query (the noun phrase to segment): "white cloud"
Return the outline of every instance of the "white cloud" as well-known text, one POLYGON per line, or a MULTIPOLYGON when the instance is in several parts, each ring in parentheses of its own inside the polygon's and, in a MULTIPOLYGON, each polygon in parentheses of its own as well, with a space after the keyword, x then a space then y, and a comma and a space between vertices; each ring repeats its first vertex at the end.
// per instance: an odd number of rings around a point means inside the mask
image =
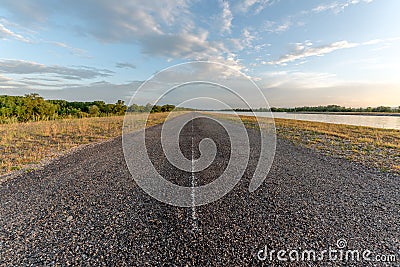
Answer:
MULTIPOLYGON (((48 0, 32 1, 28 0, 12 1, 4 0, 2 8, 8 10, 12 15, 13 19, 30 28, 41 27, 58 15, 67 16, 70 21, 69 28, 82 35, 91 36, 104 43, 126 43, 138 45, 142 53, 147 55, 164 57, 170 60, 176 59, 195 60, 210 60, 223 57, 223 62, 231 55, 227 46, 236 45, 232 39, 215 40, 210 39, 210 32, 196 25, 197 18, 190 11, 192 0, 162 1, 123 1, 116 4, 107 0, 99 0, 94 3, 90 0, 74 1, 65 1, 58 3, 48 0)), ((222 9, 221 24, 218 28, 209 30, 230 34, 232 30, 232 24, 233 16, 229 2, 221 0, 220 4, 222 9)), ((75 55, 85 56, 86 51, 71 46, 63 42, 43 41, 66 49, 75 55)), ((248 8, 260 8, 272 1, 254 1, 243 3, 248 8)))
POLYGON ((400 40, 400 37, 392 37, 394 38, 380 39, 375 39, 367 41, 360 43, 352 43, 345 40, 331 43, 323 46, 313 47, 313 43, 308 40, 303 43, 296 43, 294 49, 290 52, 282 56, 277 60, 266 62, 264 64, 279 65, 284 65, 291 62, 303 59, 314 56, 322 56, 338 50, 352 48, 360 46, 377 45, 383 43, 392 42, 400 40))
POLYGON ((240 51, 244 49, 245 48, 243 44, 243 40, 240 38, 229 38, 225 40, 225 43, 228 50, 233 51, 240 51))
MULTIPOLYGON (((15 19, 28 25, 42 25, 54 16, 69 14, 72 29, 83 35, 90 35, 102 42, 111 43, 133 43, 139 45, 143 53, 153 56, 160 56, 168 58, 191 59, 210 58, 227 52, 222 41, 212 41, 208 40, 209 32, 196 26, 194 22, 194 16, 190 11, 190 0, 165 1, 122 1, 117 4, 108 0, 99 0, 94 2, 89 0, 56 2, 47 0, 32 1, 28 0, 12 1, 5 0, 2 4, 4 8, 11 12, 15 19)), ((222 31, 229 33, 231 29, 233 16, 230 11, 228 2, 223 2, 223 17, 224 23, 222 31)), ((78 51, 66 46, 64 47, 78 53, 78 51)))
POLYGON ((327 4, 323 4, 316 7, 311 10, 311 12, 316 13, 318 13, 328 11, 332 11, 335 13, 339 13, 345 10, 347 7, 361 3, 369 3, 373 1, 374 0, 347 0, 349 1, 341 2, 332 2, 327 4))
POLYGON ((0 75, 0 82, 7 82, 11 80, 10 78, 0 75))
POLYGON ((226 48, 230 51, 241 51, 245 49, 246 49, 246 53, 257 51, 264 45, 265 46, 269 44, 267 44, 257 45, 257 47, 253 45, 253 43, 257 38, 257 33, 255 32, 251 32, 248 28, 244 28, 239 38, 230 38, 225 40, 226 48))
POLYGON ((159 56, 165 56, 171 58, 181 58, 195 60, 206 60, 220 55, 224 52, 228 52, 223 43, 216 41, 208 41, 208 31, 200 31, 197 33, 182 32, 178 34, 169 34, 151 35, 147 36, 141 40, 142 44, 142 52, 145 54, 159 56))
POLYGON ((53 74, 59 77, 69 80, 73 80, 90 79, 94 78, 111 76, 113 72, 105 69, 99 69, 83 66, 73 68, 55 65, 48 66, 38 63, 29 61, 10 59, 2 59, 0 62, 0 73, 19 74, 53 74))
POLYGON ((56 82, 36 81, 31 78, 33 77, 28 77, 30 78, 23 78, 14 82, 16 82, 20 83, 19 87, 21 87, 20 85, 24 85, 22 87, 40 89, 38 88, 55 89, 68 87, 79 86, 82 84, 74 83, 67 83, 63 81, 56 82))
POLYGON ((9 37, 10 37, 19 41, 27 43, 30 43, 30 40, 21 35, 14 32, 7 28, 2 24, 0 24, 0 37, 1 39, 5 39, 9 37))
POLYGON ((287 54, 282 56, 277 60, 268 62, 268 63, 273 65, 278 64, 285 64, 297 60, 302 59, 313 56, 321 56, 332 52, 337 50, 355 47, 361 45, 357 43, 351 43, 347 41, 341 41, 335 42, 330 44, 317 47, 311 47, 312 43, 308 41, 304 43, 297 43, 293 51, 287 54))
POLYGON ((293 24, 292 20, 289 18, 287 19, 281 23, 278 23, 274 21, 268 21, 270 20, 265 21, 263 27, 265 31, 274 33, 278 33, 287 31, 293 24))
POLYGON ((87 51, 82 49, 73 47, 63 42, 51 41, 43 41, 43 42, 51 44, 56 46, 59 47, 69 50, 71 53, 71 54, 79 56, 85 56, 87 53, 87 51))
POLYGON ((5 39, 9 37, 22 42, 34 44, 46 43, 49 44, 66 49, 66 50, 70 51, 71 54, 79 56, 88 58, 87 51, 82 49, 73 47, 63 42, 53 41, 41 40, 37 40, 31 36, 37 33, 15 23, 13 23, 3 18, 0 18, 0 39, 5 39), (26 33, 30 36, 29 38, 10 30, 9 27, 17 28, 26 33))
MULTIPOLYGON (((0 76, 0 87, 1 89, 16 88, 25 88, 26 86, 25 84, 21 83, 18 82, 11 78, 1 75, 0 76)), ((1 94, 3 94, 2 92, 1 94)))
POLYGON ((246 27, 245 30, 244 28, 242 32, 243 40, 243 44, 248 47, 252 47, 252 43, 256 37, 252 34, 250 32, 246 27))
POLYGON ((236 10, 240 12, 245 13, 249 12, 250 10, 254 10, 254 13, 257 14, 259 13, 268 6, 273 4, 273 3, 278 1, 266 0, 245 0, 243 1, 238 1, 238 3, 236 6, 236 10))
POLYGON ((132 64, 133 63, 123 62, 117 62, 115 66, 118 68, 127 68, 136 69, 136 65, 132 64))
POLYGON ((221 32, 230 34, 231 32, 232 22, 233 18, 232 11, 231 13, 229 2, 225 0, 220 0, 220 5, 222 9, 221 20, 221 32))

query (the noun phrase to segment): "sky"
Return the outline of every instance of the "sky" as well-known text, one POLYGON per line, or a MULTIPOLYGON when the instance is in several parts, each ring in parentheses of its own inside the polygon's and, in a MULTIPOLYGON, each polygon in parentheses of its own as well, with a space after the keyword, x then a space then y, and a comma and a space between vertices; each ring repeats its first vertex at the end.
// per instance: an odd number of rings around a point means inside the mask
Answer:
MULTIPOLYGON (((164 1, 143 1, 75 0, 65 1, 43 0, 0 0, 0 95, 21 95, 29 93, 37 93, 48 99, 61 99, 81 101, 103 100, 112 103, 120 99, 129 102, 137 89, 145 80, 152 79, 165 69, 174 70, 175 75, 164 75, 162 82, 166 84, 177 84, 178 77, 185 75, 185 81, 207 80, 212 75, 231 84, 241 85, 241 95, 254 106, 263 106, 253 88, 241 82, 244 77, 255 82, 271 106, 282 107, 335 104, 354 107, 381 106, 400 106, 400 26, 400 0, 310 0, 306 1, 290 0, 194 1, 190 0, 164 1), (196 61, 215 62, 194 67, 189 64, 174 65, 196 61)), ((166 101, 176 105, 192 97, 202 97, 229 94, 209 84, 203 85, 180 87, 180 93, 171 94, 166 101)), ((157 87, 147 88, 150 96, 148 100, 145 93, 133 101, 143 105, 159 93, 157 87)))

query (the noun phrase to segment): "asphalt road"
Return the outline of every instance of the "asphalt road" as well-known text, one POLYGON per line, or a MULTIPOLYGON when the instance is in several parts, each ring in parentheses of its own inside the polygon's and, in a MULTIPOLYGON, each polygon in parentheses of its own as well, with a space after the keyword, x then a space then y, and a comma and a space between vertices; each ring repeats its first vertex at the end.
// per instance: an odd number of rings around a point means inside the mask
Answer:
MULTIPOLYGON (((195 208, 180 208, 161 203, 148 195, 136 185, 125 163, 120 138, 86 148, 59 158, 39 170, 19 175, 0 184, 0 266, 7 266, 182 266, 279 266, 290 263, 300 266, 325 266, 332 265, 353 266, 381 265, 377 262, 337 261, 316 261, 286 262, 277 258, 277 250, 298 250, 301 255, 303 250, 312 249, 318 252, 330 248, 337 248, 337 240, 342 239, 347 241, 346 249, 363 251, 367 249, 373 252, 369 258, 379 255, 395 255, 397 259, 393 266, 400 265, 400 177, 383 173, 350 163, 344 160, 327 157, 278 139, 275 161, 270 172, 262 186, 253 193, 249 193, 248 186, 256 165, 259 151, 258 131, 248 130, 251 147, 251 157, 244 176, 232 191, 216 202, 195 208), (269 253, 274 250, 272 259, 259 260, 257 253, 266 246, 269 253)), ((227 166, 230 152, 229 140, 221 127, 207 119, 195 119, 182 129, 180 143, 181 152, 189 159, 199 157, 198 143, 205 137, 212 138, 218 149, 215 161, 205 170, 195 174, 195 186, 202 185, 214 180, 227 166)), ((147 129, 146 142, 150 157, 158 172, 174 183, 186 186, 194 184, 191 172, 180 171, 168 162, 162 152, 160 141, 160 125, 147 129)), ((280 258, 289 258, 287 253, 280 258)))

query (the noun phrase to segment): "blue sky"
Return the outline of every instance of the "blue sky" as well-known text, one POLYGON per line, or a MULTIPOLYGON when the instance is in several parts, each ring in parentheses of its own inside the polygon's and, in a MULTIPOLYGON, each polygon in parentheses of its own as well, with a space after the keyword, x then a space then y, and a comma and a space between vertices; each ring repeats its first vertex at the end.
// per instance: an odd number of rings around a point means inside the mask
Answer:
MULTIPOLYGON (((202 1, 179 0, 175 1, 125 1, 91 0, 69 1, 35 0, 0 0, 0 94, 19 95, 36 92, 47 98, 60 98, 70 100, 93 100, 102 99, 109 103, 121 99, 128 101, 141 82, 167 67, 180 63, 198 60, 205 60, 226 64, 243 73, 255 81, 272 106, 291 106, 337 104, 355 107, 359 106, 400 105, 400 17, 400 0, 364 0, 310 1, 286 0, 202 1)), ((210 67, 207 72, 213 76, 218 70, 210 67)))

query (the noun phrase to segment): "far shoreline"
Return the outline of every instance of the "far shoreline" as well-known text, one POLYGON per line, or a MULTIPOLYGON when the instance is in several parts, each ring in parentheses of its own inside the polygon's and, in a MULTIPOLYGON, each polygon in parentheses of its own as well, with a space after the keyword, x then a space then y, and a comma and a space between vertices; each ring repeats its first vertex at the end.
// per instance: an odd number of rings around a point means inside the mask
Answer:
POLYGON ((282 113, 295 114, 317 114, 336 115, 354 115, 373 116, 400 116, 400 113, 391 113, 373 112, 315 112, 309 111, 311 112, 284 112, 282 113))
MULTIPOLYGON (((251 112, 268 112, 277 113, 298 114, 315 114, 336 115, 353 115, 374 116, 400 116, 400 113, 394 112, 393 113, 387 112, 328 112, 308 111, 301 111, 297 112, 291 111, 261 111, 253 110, 255 111, 245 110, 217 110, 217 112, 229 112, 233 111, 238 113, 251 112)), ((211 110, 206 110, 209 111, 211 110)))

